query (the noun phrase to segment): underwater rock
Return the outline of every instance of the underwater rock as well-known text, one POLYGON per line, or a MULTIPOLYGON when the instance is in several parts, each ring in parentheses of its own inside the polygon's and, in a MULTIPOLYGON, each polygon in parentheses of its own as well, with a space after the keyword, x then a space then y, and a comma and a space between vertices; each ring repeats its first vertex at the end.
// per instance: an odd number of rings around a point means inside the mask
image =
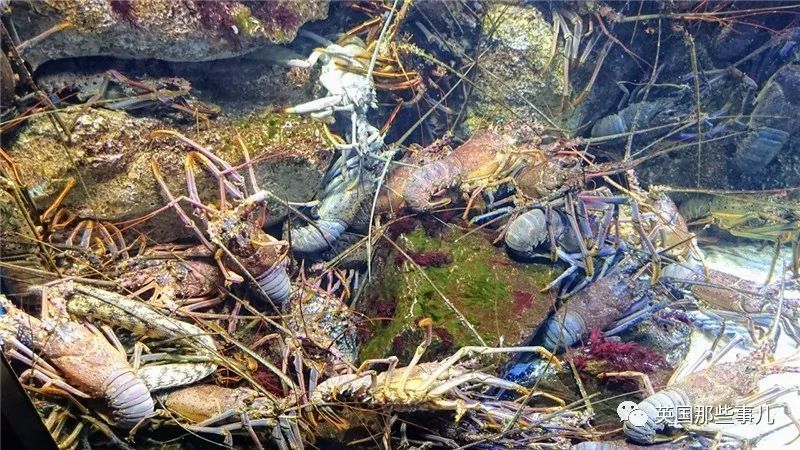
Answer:
MULTIPOLYGON (((548 64, 554 37, 552 27, 536 7, 493 2, 488 8, 484 21, 480 47, 488 49, 480 59, 480 66, 473 83, 482 88, 474 90, 470 98, 466 123, 469 131, 484 129, 489 125, 521 118, 535 118, 541 122, 545 122, 540 110, 548 114, 561 110, 562 96, 565 81, 561 64, 555 59, 548 64)), ((549 117, 557 122, 559 118, 549 117)))
POLYGON ((399 252, 390 252, 381 277, 372 288, 373 298, 366 300, 368 315, 374 316, 376 325, 371 338, 362 346, 361 359, 395 355, 402 361, 408 361, 423 338, 423 334, 416 322, 428 316, 434 321, 434 340, 423 359, 428 361, 447 356, 461 346, 479 344, 477 338, 445 301, 439 292, 461 313, 488 345, 519 345, 547 315, 555 299, 552 294, 539 291, 558 275, 558 268, 547 265, 517 263, 509 259, 503 250, 494 246, 478 232, 467 235, 450 230, 439 237, 428 236, 424 231, 417 229, 398 238, 397 242, 416 263, 425 276, 399 252))
POLYGON ((676 319, 659 317, 646 319, 631 330, 621 336, 626 342, 634 342, 659 354, 674 368, 688 356, 693 328, 689 325, 676 319))
POLYGON ((0 254, 11 254, 32 253, 37 247, 34 233, 11 193, 4 190, 0 192, 0 246, 0 254))
POLYGON ((8 105, 9 105, 14 98, 14 92, 16 83, 15 80, 15 75, 8 59, 1 51, 0 54, 0 104, 3 105, 3 110, 8 105))
MULTIPOLYGON (((116 222, 137 218, 166 204, 165 198, 152 175, 151 161, 159 167, 173 194, 177 196, 186 194, 186 181, 184 162, 190 148, 172 136, 152 135, 154 131, 165 127, 160 121, 149 118, 135 118, 123 112, 77 106, 60 110, 60 117, 68 124, 73 124, 70 144, 66 144, 47 116, 40 116, 29 121, 9 149, 24 183, 40 208, 46 208, 65 184, 68 177, 76 178, 77 184, 63 204, 79 217, 116 222)), ((235 167, 244 162, 241 144, 247 147, 260 188, 269 190, 277 196, 290 201, 308 201, 315 195, 330 157, 320 124, 305 118, 266 111, 234 120, 219 119, 204 130, 186 133, 187 137, 212 151, 235 167)), ((173 211, 165 211, 138 228, 152 239, 162 242, 188 236, 192 232, 182 225, 173 211)), ((203 170, 197 177, 201 200, 218 203, 219 195, 218 183, 203 170)), ((271 201, 268 207, 267 226, 281 221, 286 213, 284 206, 271 201)))
POLYGON ((484 11, 484 6, 481 1, 443 2, 436 0, 417 0, 414 5, 420 16, 413 16, 413 25, 420 34, 418 42, 426 44, 426 48, 434 52, 454 56, 471 53, 474 49, 480 34, 482 15, 484 11))
POLYGON ((300 26, 309 21, 322 19, 327 16, 328 4, 326 0, 295 1, 291 0, 227 1, 185 0, 180 2, 172 0, 47 0, 42 2, 13 2, 8 18, 14 23, 22 41, 26 41, 56 27, 54 32, 39 41, 32 41, 24 47, 24 58, 35 67, 47 61, 64 58, 94 56, 112 56, 122 58, 151 58, 172 61, 199 61, 225 58, 246 53, 251 50, 272 43, 286 43, 293 40, 300 26))

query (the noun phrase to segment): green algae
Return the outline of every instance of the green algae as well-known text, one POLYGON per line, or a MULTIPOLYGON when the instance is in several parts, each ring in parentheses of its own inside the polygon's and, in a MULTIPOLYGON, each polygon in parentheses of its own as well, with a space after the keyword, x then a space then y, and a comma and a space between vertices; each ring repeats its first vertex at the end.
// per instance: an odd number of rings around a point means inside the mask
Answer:
POLYGON ((252 16, 250 9, 244 6, 242 6, 234 9, 231 14, 233 21, 237 28, 244 36, 251 37, 256 35, 263 30, 263 28, 259 20, 252 16))
MULTIPOLYGON (((376 288, 379 298, 396 301, 395 313, 391 320, 381 326, 362 348, 362 358, 374 358, 388 355, 397 336, 413 335, 416 339, 422 335, 414 331, 416 320, 426 317, 433 319, 435 327, 441 328, 451 335, 456 347, 479 344, 479 340, 459 318, 433 286, 437 288, 473 326, 488 345, 513 344, 522 341, 546 315, 553 300, 550 295, 538 292, 557 275, 556 270, 546 265, 517 263, 509 259, 502 248, 495 247, 478 232, 468 235, 455 231, 446 232, 440 237, 429 236, 422 230, 418 229, 399 238, 397 243, 407 251, 418 252, 442 252, 451 255, 452 263, 443 267, 428 267, 422 268, 429 281, 409 262, 389 264, 376 288)), ((404 345, 413 349, 418 341, 410 341, 404 345)))
POLYGON ((328 157, 327 144, 324 137, 323 124, 303 116, 293 115, 275 111, 262 111, 200 133, 199 139, 203 141, 218 142, 220 147, 218 151, 220 156, 229 158, 234 161, 243 159, 242 149, 239 137, 253 157, 253 152, 261 154, 265 152, 274 155, 282 153, 300 154, 315 162, 328 157))

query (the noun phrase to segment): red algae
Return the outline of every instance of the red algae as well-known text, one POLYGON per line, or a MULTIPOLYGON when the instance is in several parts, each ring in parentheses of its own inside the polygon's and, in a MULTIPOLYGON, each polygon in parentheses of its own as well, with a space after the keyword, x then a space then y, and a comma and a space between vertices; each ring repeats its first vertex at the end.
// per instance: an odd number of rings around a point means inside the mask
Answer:
POLYGON ((394 354, 404 349, 409 347, 409 343, 407 337, 406 339, 405 334, 397 334, 392 340, 391 348, 392 348, 394 354))
POLYGON ((252 376, 259 384, 272 394, 283 395, 281 381, 276 374, 264 367, 260 367, 252 376))
POLYGON ((253 16, 259 19, 265 24, 267 29, 274 30, 283 30, 296 29, 300 24, 300 18, 297 12, 292 7, 292 2, 284 2, 273 0, 253 0, 244 2, 250 9, 253 16))
POLYGON ((514 302, 514 307, 513 309, 515 314, 521 314, 532 306, 535 298, 534 295, 528 292, 518 291, 514 291, 512 295, 514 302))
POLYGON ((109 0, 109 5, 114 13, 134 27, 137 25, 137 20, 134 11, 133 4, 133 0, 109 0))
POLYGON ((226 38, 232 41, 236 41, 236 34, 234 30, 235 21, 230 12, 230 6, 238 2, 229 0, 221 0, 217 1, 195 1, 194 5, 199 14, 200 22, 204 27, 217 33, 221 36, 226 38))
POLYGON ((445 224, 452 222, 457 216, 461 214, 460 210, 453 208, 447 209, 441 211, 433 212, 429 221, 437 222, 437 225, 445 224))
MULTIPOLYGON (((453 351, 455 340, 454 336, 444 327, 433 327, 431 331, 433 335, 432 343, 422 361, 436 359, 437 355, 440 357, 453 351)), ((390 354, 394 355, 409 354, 413 354, 413 350, 423 341, 412 341, 409 337, 421 332, 419 327, 416 332, 411 334, 403 333, 396 335, 392 340, 390 354)), ((418 317, 414 319, 414 326, 418 328, 419 322, 425 317, 418 317)))
POLYGON ((412 217, 404 217, 406 218, 399 219, 393 222, 389 227, 389 232, 390 236, 394 239, 403 234, 411 233, 415 230, 417 226, 417 222, 416 218, 412 217))
MULTIPOLYGON (((408 256, 417 264, 422 267, 436 267, 438 268, 446 266, 452 263, 452 256, 448 253, 436 251, 430 252, 421 252, 407 251, 408 256)), ((398 255, 395 260, 399 263, 403 262, 405 259, 405 255, 398 255)))
POLYGON ((453 346, 454 342, 454 338, 451 333, 448 332, 445 328, 441 327, 434 327, 432 331, 435 336, 440 340, 444 351, 449 351, 453 346))
POLYGON ((394 315, 396 307, 396 301, 387 299, 381 298, 376 300, 373 307, 374 312, 379 320, 383 319, 392 318, 394 315))
POLYGON ((604 371, 634 371, 649 374, 671 367, 664 357, 655 351, 642 346, 634 342, 620 342, 603 337, 600 330, 596 329, 591 332, 588 344, 576 349, 572 356, 574 364, 580 369, 584 369, 591 361, 602 362, 604 371))

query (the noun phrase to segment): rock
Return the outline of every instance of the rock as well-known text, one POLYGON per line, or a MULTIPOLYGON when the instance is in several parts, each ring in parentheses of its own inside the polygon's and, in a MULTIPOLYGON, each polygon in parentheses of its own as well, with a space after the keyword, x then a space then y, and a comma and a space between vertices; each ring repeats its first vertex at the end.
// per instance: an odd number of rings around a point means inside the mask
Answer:
POLYGON ((15 79, 15 75, 8 59, 4 53, 0 52, 0 104, 3 110, 10 104, 14 98, 14 92, 16 83, 15 79))
MULTIPOLYGON (((517 263, 509 259, 504 250, 495 247, 479 233, 466 235, 456 232, 447 232, 441 237, 430 237, 418 229, 399 238, 397 243, 422 266, 422 270, 438 289, 470 322, 488 345, 519 345, 547 315, 554 300, 553 294, 540 292, 558 273, 558 268, 547 265, 517 263)), ((436 360, 448 355, 461 346, 478 344, 476 337, 449 307, 427 280, 399 253, 391 252, 381 277, 373 288, 374 298, 367 300, 367 314, 381 318, 372 336, 362 347, 361 359, 397 355, 401 362, 407 362, 424 335, 417 325, 418 320, 429 316, 434 322, 434 342, 423 360, 436 360)))
MULTIPOLYGON (((20 205, 16 200, 11 190, 0 190, 0 253, 4 258, 4 264, 0 268, 0 285, 3 289, 3 293, 18 304, 29 304, 34 305, 33 301, 37 294, 31 295, 28 291, 29 286, 42 284, 52 281, 53 277, 44 276, 48 268, 38 256, 44 254, 43 249, 48 247, 40 245, 37 235, 35 217, 25 217, 27 209, 24 202, 20 205)), ((7 166, 0 162, 0 172, 5 176, 7 166)))
POLYGON ((414 25, 422 35, 417 41, 428 49, 456 55, 474 50, 475 46, 480 35, 484 5, 480 1, 468 2, 451 2, 446 5, 437 0, 423 0, 415 2, 411 14, 418 13, 420 16, 412 16, 415 20, 414 25))
POLYGON ((0 253, 7 255, 13 255, 25 253, 32 253, 37 248, 34 231, 29 224, 24 215, 24 210, 20 208, 13 195, 8 191, 2 190, 0 193, 0 237, 1 249, 0 253))
POLYGON ((33 42, 23 47, 25 59, 35 67, 47 61, 65 58, 92 56, 111 56, 121 58, 151 58, 172 61, 199 61, 225 58, 246 53, 251 50, 271 43, 286 43, 293 40, 300 26, 309 21, 322 19, 327 16, 328 4, 326 0, 297 1, 291 0, 225 1, 186 0, 48 0, 41 2, 13 2, 9 18, 14 22, 23 42, 61 24, 60 29, 38 42, 33 42))
MULTIPOLYGON (((676 319, 664 319, 656 320, 649 318, 639 324, 633 329, 622 336, 625 341, 634 342, 651 349, 662 355, 671 366, 675 369, 688 355, 691 341, 692 327, 676 319)), ((663 374, 667 377, 671 374, 671 370, 668 374, 663 374)))
POLYGON ((534 6, 511 5, 504 3, 494 3, 489 6, 483 22, 483 34, 479 47, 488 51, 481 56, 473 85, 482 87, 473 91, 468 105, 467 128, 473 132, 501 122, 532 118, 544 123, 548 122, 539 111, 544 112, 557 124, 560 119, 552 115, 561 110, 564 85, 563 66, 556 57, 547 65, 553 43, 553 27, 534 6))
MULTIPOLYGON (((152 174, 151 160, 160 168, 173 194, 177 196, 186 194, 184 162, 190 148, 172 136, 155 136, 151 132, 165 127, 156 119, 133 117, 123 112, 77 106, 60 110, 61 117, 68 124, 74 123, 70 144, 66 144, 46 116, 31 119, 8 148, 25 185, 34 196, 40 208, 46 208, 70 176, 79 181, 63 204, 80 217, 117 222, 141 217, 167 203, 152 174)), ((314 197, 329 162, 330 155, 320 124, 307 118, 267 111, 234 120, 220 119, 205 130, 185 133, 187 137, 207 148, 234 166, 244 163, 239 137, 249 151, 260 188, 269 190, 279 197, 291 201, 308 201, 314 197)), ((161 242, 189 236, 190 231, 180 224, 174 212, 166 211, 145 223, 141 229, 150 238, 161 242)), ((219 197, 218 183, 202 169, 198 174, 199 193, 204 202, 217 204, 219 197)), ((269 226, 284 219, 286 211, 282 205, 270 201, 267 218, 269 226)))

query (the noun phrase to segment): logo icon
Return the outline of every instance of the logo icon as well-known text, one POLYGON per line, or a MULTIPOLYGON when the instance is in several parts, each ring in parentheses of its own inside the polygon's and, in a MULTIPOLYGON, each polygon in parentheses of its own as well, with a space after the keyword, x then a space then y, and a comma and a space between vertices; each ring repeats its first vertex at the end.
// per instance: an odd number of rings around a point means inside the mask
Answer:
POLYGON ((630 413, 638 408, 635 402, 629 401, 624 401, 618 405, 616 411, 621 421, 628 420, 630 413))
POLYGON ((618 405, 616 411, 621 421, 627 421, 632 425, 636 427, 643 427, 647 422, 648 417, 646 413, 640 409, 638 407, 633 401, 624 401, 618 405))

